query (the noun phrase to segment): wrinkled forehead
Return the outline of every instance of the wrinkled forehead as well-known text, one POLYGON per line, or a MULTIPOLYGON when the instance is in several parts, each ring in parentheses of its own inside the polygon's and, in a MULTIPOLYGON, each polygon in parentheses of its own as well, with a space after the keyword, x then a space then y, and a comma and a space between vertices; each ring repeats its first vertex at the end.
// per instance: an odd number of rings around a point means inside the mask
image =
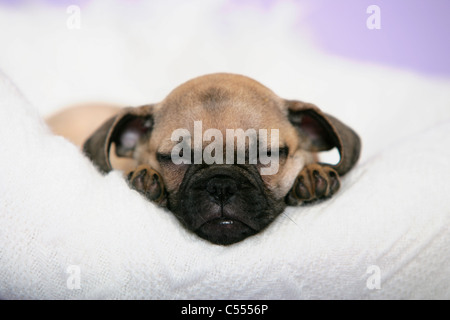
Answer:
POLYGON ((214 140, 219 135, 228 141, 227 137, 231 134, 233 136, 241 134, 247 135, 256 134, 257 140, 266 138, 270 141, 272 130, 276 128, 279 138, 283 139, 283 134, 289 126, 286 118, 278 106, 267 104, 252 104, 247 101, 228 99, 217 101, 213 105, 203 102, 197 101, 193 104, 181 108, 179 104, 175 107, 169 107, 155 122, 154 137, 161 147, 165 145, 170 146, 174 143, 170 139, 177 129, 180 135, 180 129, 183 129, 182 134, 194 137, 202 136, 210 134, 214 135, 214 140), (160 129, 155 127, 160 125, 160 129))
POLYGON ((246 131, 250 129, 258 132, 262 129, 270 132, 273 128, 279 130, 280 140, 285 135, 291 134, 292 127, 287 119, 283 105, 283 100, 269 89, 252 79, 240 76, 214 75, 189 81, 172 91, 164 101, 158 107, 154 115, 155 125, 152 138, 157 141, 167 140, 173 131, 179 129, 185 129, 193 135, 195 130, 199 130, 199 123, 203 133, 210 129, 219 130, 225 138, 227 130, 241 130, 246 131))
POLYGON ((165 114, 155 122, 169 128, 184 128, 190 131, 194 130, 194 123, 201 123, 203 130, 214 129, 224 132, 228 129, 243 129, 244 131, 248 129, 266 129, 279 128, 285 122, 281 112, 277 115, 272 112, 265 111, 258 108, 251 108, 247 106, 243 106, 239 107, 234 104, 214 109, 209 109, 196 106, 189 109, 180 110, 171 114, 165 114))
POLYGON ((201 121, 202 125, 205 130, 212 128, 222 131, 239 128, 244 130, 251 129, 259 129, 263 128, 268 129, 282 125, 286 117, 281 107, 281 100, 269 90, 263 87, 245 86, 238 86, 235 84, 228 86, 211 84, 208 86, 203 85, 187 90, 182 90, 172 93, 167 99, 163 101, 160 111, 156 116, 155 122, 171 128, 185 128, 189 130, 193 130, 195 121, 201 121))

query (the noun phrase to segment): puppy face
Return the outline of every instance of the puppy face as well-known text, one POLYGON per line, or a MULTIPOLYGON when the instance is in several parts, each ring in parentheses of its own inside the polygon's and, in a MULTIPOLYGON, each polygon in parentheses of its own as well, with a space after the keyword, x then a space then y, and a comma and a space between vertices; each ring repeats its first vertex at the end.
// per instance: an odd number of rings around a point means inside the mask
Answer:
POLYGON ((214 74, 197 78, 183 84, 170 93, 161 103, 135 108, 129 108, 107 122, 87 141, 84 148, 87 155, 105 172, 111 170, 109 159, 110 145, 115 144, 117 156, 133 158, 139 164, 147 164, 161 175, 166 191, 165 206, 176 215, 185 227, 215 244, 232 244, 261 231, 268 225, 285 209, 286 203, 285 199, 299 173, 305 165, 314 162, 314 152, 337 147, 341 154, 341 161, 336 167, 343 175, 353 164, 348 163, 341 132, 348 128, 337 126, 315 106, 297 101, 288 101, 280 98, 258 82, 243 76, 228 74, 214 74), (251 161, 252 142, 271 150, 271 163, 263 160, 259 147, 251 161), (177 156, 182 156, 185 161, 181 163, 173 160, 174 150, 182 140, 185 146, 177 156), (207 161, 201 157, 206 154, 213 155, 216 162, 207 161), (253 140, 244 134, 256 133, 253 140), (182 135, 173 135, 181 129, 182 135), (211 153, 212 143, 215 149, 211 153))

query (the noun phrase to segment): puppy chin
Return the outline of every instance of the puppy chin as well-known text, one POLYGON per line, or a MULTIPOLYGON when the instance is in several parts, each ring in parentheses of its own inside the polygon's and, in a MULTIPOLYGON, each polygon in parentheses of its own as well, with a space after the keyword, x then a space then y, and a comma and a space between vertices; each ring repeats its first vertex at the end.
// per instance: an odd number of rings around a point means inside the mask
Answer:
POLYGON ((257 232, 245 224, 237 220, 230 219, 226 218, 217 218, 204 223, 200 228, 195 231, 198 236, 215 244, 224 245, 228 245, 236 243, 244 239, 257 233, 257 232))

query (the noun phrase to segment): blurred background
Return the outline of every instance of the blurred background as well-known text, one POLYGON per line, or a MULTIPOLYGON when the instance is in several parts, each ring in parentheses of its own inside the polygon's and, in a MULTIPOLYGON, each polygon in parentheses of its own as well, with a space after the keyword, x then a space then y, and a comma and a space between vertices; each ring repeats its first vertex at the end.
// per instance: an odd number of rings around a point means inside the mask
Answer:
POLYGON ((34 0, 0 0, 0 69, 13 80, 27 98, 44 116, 64 107, 84 102, 99 101, 131 106, 161 101, 176 85, 199 75, 215 72, 233 72, 247 75, 261 82, 285 98, 309 101, 344 120, 360 132, 366 144, 366 155, 390 142, 379 138, 380 124, 374 125, 374 119, 383 119, 382 130, 394 132, 396 140, 418 129, 434 125, 438 119, 449 119, 450 99, 450 0, 314 0, 151 0, 34 0), (425 104, 432 100, 432 114, 423 111, 425 104), (399 126, 400 117, 405 124, 399 126))

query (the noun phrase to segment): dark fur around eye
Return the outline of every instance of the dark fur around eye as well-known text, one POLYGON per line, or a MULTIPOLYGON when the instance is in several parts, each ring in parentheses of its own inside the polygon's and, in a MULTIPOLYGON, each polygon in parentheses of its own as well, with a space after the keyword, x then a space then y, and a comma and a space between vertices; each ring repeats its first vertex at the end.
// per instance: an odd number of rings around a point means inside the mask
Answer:
POLYGON ((167 154, 157 153, 156 158, 157 156, 157 161, 160 162, 167 162, 172 160, 171 158, 171 154, 167 154))
MULTIPOLYGON (((280 158, 284 158, 288 156, 289 152, 289 148, 286 146, 282 147, 280 147, 278 151, 279 156, 280 158)), ((269 150, 268 148, 267 152, 267 156, 270 157, 272 153, 270 148, 269 150)))

